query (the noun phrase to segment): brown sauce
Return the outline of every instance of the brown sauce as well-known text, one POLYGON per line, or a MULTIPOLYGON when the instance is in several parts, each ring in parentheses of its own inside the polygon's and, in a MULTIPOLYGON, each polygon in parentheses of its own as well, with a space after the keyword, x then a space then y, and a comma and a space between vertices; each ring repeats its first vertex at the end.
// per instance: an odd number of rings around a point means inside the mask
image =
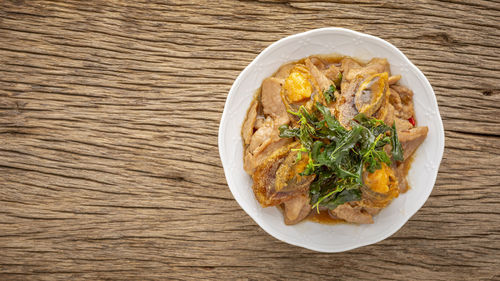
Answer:
POLYGON ((307 217, 307 221, 308 220, 319 223, 326 224, 332 224, 345 223, 345 221, 341 219, 332 218, 329 214, 327 210, 321 210, 318 214, 317 210, 313 210, 309 216, 307 217))
MULTIPOLYGON (((404 178, 407 178, 408 173, 411 168, 411 166, 414 160, 415 153, 414 153, 405 161, 403 173, 404 174, 404 178)), ((405 193, 412 188, 407 180, 407 187, 405 193)))

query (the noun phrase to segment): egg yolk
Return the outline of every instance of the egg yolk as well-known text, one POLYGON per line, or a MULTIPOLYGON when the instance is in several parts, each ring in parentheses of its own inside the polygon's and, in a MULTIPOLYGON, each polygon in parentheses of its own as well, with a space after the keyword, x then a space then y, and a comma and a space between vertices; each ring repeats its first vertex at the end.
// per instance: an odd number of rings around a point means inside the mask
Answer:
POLYGON ((286 91, 287 96, 290 102, 297 102, 305 99, 310 97, 312 92, 312 88, 311 84, 309 80, 309 74, 302 71, 298 69, 294 69, 285 81, 284 88, 286 91))
POLYGON ((390 175, 392 172, 389 167, 385 164, 382 164, 382 168, 375 171, 376 172, 370 173, 368 174, 365 179, 365 184, 371 189, 376 192, 381 193, 387 193, 389 190, 389 181, 390 175))

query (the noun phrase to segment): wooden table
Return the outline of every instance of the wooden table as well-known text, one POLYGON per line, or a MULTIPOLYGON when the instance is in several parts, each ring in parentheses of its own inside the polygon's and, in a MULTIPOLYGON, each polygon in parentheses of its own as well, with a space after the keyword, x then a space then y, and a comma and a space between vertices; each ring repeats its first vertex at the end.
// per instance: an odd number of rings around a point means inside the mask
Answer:
POLYGON ((372 2, 344 3, 268 1, 45 1, 1 0, 0 5, 0 280, 152 279, 349 280, 500 280, 500 120, 500 3, 491 1, 471 1, 467 5, 458 1, 372 2), (446 130, 446 149, 434 191, 424 207, 396 234, 380 243, 339 254, 317 253, 280 242, 262 231, 234 200, 226 184, 217 148, 218 125, 229 88, 241 70, 266 46, 285 36, 324 26, 339 26, 379 36, 400 48, 427 76, 435 90, 446 130))

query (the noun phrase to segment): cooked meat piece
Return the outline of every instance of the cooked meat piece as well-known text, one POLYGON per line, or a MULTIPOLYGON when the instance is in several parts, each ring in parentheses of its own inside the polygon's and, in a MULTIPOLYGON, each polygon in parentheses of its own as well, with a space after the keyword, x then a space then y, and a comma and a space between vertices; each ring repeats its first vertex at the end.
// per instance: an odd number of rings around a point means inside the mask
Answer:
POLYGON ((244 169, 248 174, 253 175, 256 168, 262 164, 266 159, 276 151, 286 146, 293 141, 290 139, 279 139, 274 142, 270 143, 262 150, 254 152, 255 154, 252 153, 247 150, 244 157, 244 169))
POLYGON ((328 79, 311 61, 309 58, 305 60, 305 64, 306 66, 309 70, 314 81, 315 89, 316 87, 317 92, 322 93, 330 88, 330 86, 334 83, 328 79))
POLYGON ((401 78, 401 75, 393 75, 395 76, 390 76, 388 79, 389 86, 390 85, 396 84, 401 78))
POLYGON ((316 57, 311 57, 309 58, 312 63, 312 64, 316 66, 318 70, 322 71, 325 70, 326 67, 325 64, 321 61, 322 60, 316 57))
POLYGON ((391 87, 388 91, 389 102, 393 105, 396 111, 398 111, 402 110, 403 106, 398 92, 391 87))
POLYGON ((262 163, 265 158, 272 154, 276 149, 280 148, 285 145, 289 144, 293 140, 289 139, 281 139, 279 136, 279 132, 272 118, 268 117, 257 126, 258 128, 255 132, 251 137, 248 146, 245 151, 244 164, 244 168, 249 174, 253 174, 256 167, 262 163))
POLYGON ((332 214, 341 219, 345 220, 346 222, 364 224, 369 224, 373 223, 373 219, 371 215, 361 207, 357 206, 356 207, 352 207, 349 203, 345 203, 345 204, 339 206, 332 211, 331 210, 332 214))
POLYGON ((302 157, 302 160, 297 161, 297 151, 290 151, 294 148, 297 148, 301 145, 297 142, 280 149, 267 158, 255 171, 252 177, 254 182, 253 186, 254 192, 260 204, 264 207, 278 205, 296 196, 305 192, 314 178, 314 176, 302 176, 300 175, 307 163, 308 157, 302 157))
POLYGON ((338 67, 332 64, 328 69, 324 71, 324 75, 329 79, 334 82, 339 78, 340 70, 338 67))
POLYGON ((274 77, 278 79, 286 79, 289 75, 291 71, 295 66, 295 63, 288 63, 290 64, 286 64, 280 67, 278 71, 275 73, 274 77))
POLYGON ((396 165, 396 163, 393 163, 392 167, 395 173, 395 175, 398 181, 398 188, 400 193, 405 193, 408 189, 408 185, 405 173, 406 167, 406 165, 409 165, 408 160, 406 162, 400 163, 396 165))
POLYGON ((246 119, 245 120, 242 126, 242 135, 244 142, 245 145, 249 144, 252 136, 257 117, 257 110, 258 102, 257 100, 253 100, 247 113, 246 119))
POLYGON ((371 75, 379 73, 387 72, 390 77, 390 65, 386 59, 376 58, 371 59, 366 66, 362 67, 353 60, 348 58, 346 62, 343 61, 347 59, 342 59, 344 71, 347 69, 347 72, 343 73, 348 81, 353 80, 356 76, 360 75, 366 78, 371 75), (347 65, 344 67, 344 63, 347 65))
POLYGON ((341 65, 340 69, 343 74, 341 82, 341 93, 339 98, 337 99, 336 110, 334 110, 335 116, 344 127, 349 127, 349 122, 358 112, 355 106, 354 101, 354 96, 362 79, 361 77, 351 77, 350 72, 358 69, 362 67, 355 61, 351 58, 345 58, 341 60, 341 65), (355 82, 351 80, 355 78, 355 82))
MULTIPOLYGON (((262 111, 268 117, 264 120, 262 116, 256 116, 257 112, 257 106, 253 103, 243 126, 242 134, 244 141, 248 146, 245 151, 244 162, 244 168, 251 176, 260 164, 277 149, 290 143, 291 139, 280 139, 278 126, 289 123, 289 118, 284 105, 281 99, 281 88, 283 81, 273 77, 264 79, 261 90, 261 95, 262 111), (258 129, 251 136, 254 128, 258 129)), ((258 101, 253 102, 258 104, 258 101)))
MULTIPOLYGON (((355 93, 357 90, 358 86, 362 79, 363 78, 359 77, 350 83, 345 84, 346 87, 342 89, 337 105, 337 112, 338 116, 336 116, 340 123, 345 127, 350 127, 348 122, 358 114, 358 110, 356 109, 354 101, 355 97, 355 93)), ((344 82, 341 83, 344 84, 344 82)))
POLYGON ((377 113, 375 116, 375 118, 385 121, 383 122, 391 127, 394 122, 394 108, 391 104, 386 101, 386 103, 382 107, 377 113))
POLYGON ((388 73, 388 76, 391 76, 390 67, 389 63, 388 63, 387 59, 383 58, 373 58, 373 59, 369 61, 367 65, 363 68, 363 72, 365 77, 369 74, 384 73, 384 72, 388 73))
POLYGON ((259 115, 261 116, 257 116, 256 119, 254 126, 255 129, 259 129, 260 127, 264 126, 265 122, 266 119, 263 116, 259 115))
POLYGON ((340 69, 343 74, 343 81, 341 82, 349 82, 355 78, 359 69, 362 68, 360 64, 353 59, 351 58, 345 58, 341 60, 341 65, 340 69))
POLYGON ((364 206, 363 209, 367 213, 372 216, 374 216, 378 214, 380 212, 382 208, 378 207, 370 207, 364 206))
POLYGON ((409 158, 426 138, 428 131, 428 127, 416 127, 411 129, 407 131, 402 131, 398 133, 398 137, 402 146, 405 160, 409 158))
POLYGON ((278 132, 275 128, 274 122, 271 118, 267 118, 262 126, 258 129, 255 132, 251 137, 248 148, 248 152, 256 153, 256 150, 259 149, 259 151, 263 150, 265 147, 274 141, 279 137, 278 132))
POLYGON ((407 88, 403 86, 399 85, 392 85, 390 90, 392 90, 390 99, 396 110, 395 112, 396 116, 402 119, 408 119, 414 116, 413 96, 413 92, 407 88), (399 99, 394 95, 394 91, 399 95, 399 99))
POLYGON ((408 187, 406 176, 407 171, 409 167, 411 160, 411 156, 425 139, 428 132, 428 127, 418 127, 412 128, 412 125, 406 120, 396 118, 396 126, 398 130, 398 137, 402 146, 404 156, 404 161, 399 163, 393 163, 392 168, 394 172, 396 178, 398 182, 398 188, 400 193, 403 193, 407 191, 408 187), (411 129, 401 130, 405 129, 404 125, 411 129))
POLYGON ((285 224, 290 225, 296 224, 304 219, 309 215, 311 211, 311 207, 309 204, 309 197, 305 194, 301 194, 283 203, 283 211, 285 224))
POLYGON ((410 129, 414 127, 413 126, 408 120, 401 119, 396 117, 395 120, 396 124, 396 128, 398 132, 405 131, 410 129))
POLYGON ((264 80, 262 84, 261 96, 261 100, 264 114, 271 116, 275 121, 276 127, 289 123, 289 118, 284 104, 282 101, 280 91, 281 93, 281 88, 284 82, 282 79, 278 79, 273 77, 269 77, 264 80))
POLYGON ((276 178, 276 172, 288 153, 289 146, 285 146, 273 153, 272 156, 267 158, 255 171, 252 176, 253 182, 253 186, 252 186, 255 195, 260 204, 264 207, 275 205, 276 202, 272 202, 268 197, 268 191, 269 187, 274 186, 276 178))
POLYGON ((406 101, 404 100, 410 99, 413 97, 413 93, 411 90, 404 86, 400 85, 392 85, 391 88, 398 92, 400 96, 403 103, 406 101))

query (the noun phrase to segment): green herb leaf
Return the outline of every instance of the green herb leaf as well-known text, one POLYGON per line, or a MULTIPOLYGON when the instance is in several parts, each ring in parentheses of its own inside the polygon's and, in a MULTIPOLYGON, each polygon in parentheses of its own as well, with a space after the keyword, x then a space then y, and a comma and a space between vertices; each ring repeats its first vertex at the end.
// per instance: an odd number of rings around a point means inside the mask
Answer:
POLYGON ((334 118, 331 114, 330 110, 320 103, 316 103, 316 107, 323 117, 323 119, 326 123, 329 129, 334 132, 338 134, 342 134, 346 132, 347 130, 341 125, 339 121, 334 118))
POLYGON ((360 114, 355 117, 351 123, 351 129, 348 130, 342 126, 325 105, 317 103, 313 112, 307 111, 302 105, 297 112, 288 111, 298 117, 298 128, 290 128, 286 125, 280 127, 280 137, 289 138, 293 137, 298 139, 302 146, 298 151, 302 153, 308 153, 308 163, 301 175, 316 175, 309 188, 310 202, 313 207, 319 209, 319 205, 332 209, 347 202, 360 200, 361 196, 360 188, 363 184, 362 175, 364 170, 371 172, 381 168, 383 163, 390 165, 391 159, 384 150, 384 146, 390 143, 396 148, 396 157, 398 157, 397 147, 401 148, 394 127, 387 126, 383 121, 360 114))
POLYGON ((392 127, 391 134, 391 142, 392 148, 391 153, 394 160, 398 161, 402 161, 404 160, 404 156, 402 147, 399 141, 397 133, 396 126, 395 122, 394 122, 392 127))
POLYGON ((336 100, 334 93, 336 90, 336 88, 334 84, 332 84, 328 89, 323 92, 324 97, 327 104, 331 103, 331 102, 336 100))
POLYGON ((329 201, 325 206, 332 210, 336 208, 336 207, 348 202, 357 201, 361 199, 361 191, 358 189, 352 188, 354 189, 347 189, 347 188, 338 193, 338 194, 334 199, 329 201))
POLYGON ((290 129, 288 125, 283 125, 279 127, 280 135, 278 135, 282 138, 289 138, 298 137, 300 132, 299 128, 294 128, 290 129))

